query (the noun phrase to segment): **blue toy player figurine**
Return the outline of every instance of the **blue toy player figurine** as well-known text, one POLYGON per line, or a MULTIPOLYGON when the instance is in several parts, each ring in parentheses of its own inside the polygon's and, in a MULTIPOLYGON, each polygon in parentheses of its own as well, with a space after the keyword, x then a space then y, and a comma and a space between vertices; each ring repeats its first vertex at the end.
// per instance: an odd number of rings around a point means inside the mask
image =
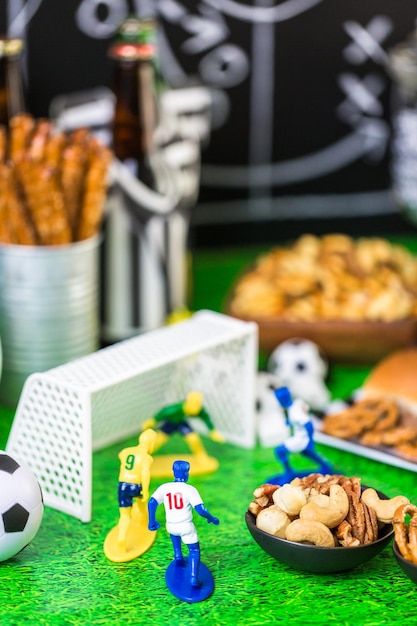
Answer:
POLYGON ((212 574, 204 564, 200 562, 200 548, 198 535, 192 519, 192 512, 193 508, 201 516, 207 519, 208 523, 219 524, 219 520, 211 514, 205 507, 197 489, 187 483, 189 476, 190 465, 187 461, 176 460, 173 464, 174 481, 160 486, 153 494, 148 502, 148 512, 149 516, 148 529, 155 532, 161 526, 156 520, 156 510, 163 501, 166 515, 166 528, 170 535, 174 552, 174 559, 168 567, 166 573, 166 582, 169 589, 179 599, 189 602, 197 602, 205 599, 212 593, 214 586, 212 574), (182 555, 182 543, 187 545, 189 554, 187 559, 182 555))
POLYGON ((275 448, 275 454, 278 460, 284 467, 285 472, 268 480, 269 483, 276 484, 284 484, 290 482, 293 478, 308 475, 312 470, 299 472, 291 467, 289 460, 290 455, 296 453, 300 453, 304 456, 316 462, 319 466, 315 471, 324 474, 332 473, 332 469, 329 463, 318 454, 315 449, 315 445, 313 437, 314 429, 313 423, 309 415, 309 407, 302 399, 298 398, 293 400, 290 392, 287 387, 281 387, 274 390, 275 395, 279 403, 283 408, 285 412, 287 425, 290 427, 290 436, 280 445, 275 448))

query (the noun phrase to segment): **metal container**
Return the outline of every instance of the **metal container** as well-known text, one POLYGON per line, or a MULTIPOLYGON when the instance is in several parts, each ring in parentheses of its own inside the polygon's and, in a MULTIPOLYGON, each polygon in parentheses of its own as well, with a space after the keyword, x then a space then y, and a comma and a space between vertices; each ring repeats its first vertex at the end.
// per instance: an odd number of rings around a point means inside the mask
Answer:
POLYGON ((0 245, 0 335, 3 352, 3 365, 0 383, 0 403, 9 406, 16 406, 25 380, 31 373, 44 371, 93 352, 99 347, 99 253, 100 237, 61 246, 42 246, 0 245))

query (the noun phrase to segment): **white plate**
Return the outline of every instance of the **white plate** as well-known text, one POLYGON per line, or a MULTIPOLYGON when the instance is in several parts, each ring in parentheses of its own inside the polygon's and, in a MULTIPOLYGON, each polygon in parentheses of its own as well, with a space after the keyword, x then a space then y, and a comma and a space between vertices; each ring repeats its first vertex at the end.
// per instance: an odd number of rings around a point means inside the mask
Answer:
POLYGON ((390 453, 388 448, 371 448, 355 442, 331 436, 321 432, 320 427, 321 422, 318 419, 313 421, 315 426, 314 438, 316 442, 327 446, 342 450, 389 465, 398 467, 412 471, 417 473, 417 464, 406 460, 394 454, 390 453))

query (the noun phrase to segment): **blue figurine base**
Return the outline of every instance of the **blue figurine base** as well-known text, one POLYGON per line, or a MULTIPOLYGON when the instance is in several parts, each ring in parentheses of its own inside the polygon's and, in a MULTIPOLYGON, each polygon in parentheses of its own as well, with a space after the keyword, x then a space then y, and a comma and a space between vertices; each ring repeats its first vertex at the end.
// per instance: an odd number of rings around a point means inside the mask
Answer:
POLYGON ((201 584, 197 587, 190 585, 190 571, 188 558, 185 558, 183 565, 178 564, 175 560, 171 562, 166 571, 165 580, 169 591, 180 600, 190 603, 194 603, 202 601, 206 599, 213 593, 214 587, 214 579, 209 569, 201 561, 199 565, 198 577, 201 584))

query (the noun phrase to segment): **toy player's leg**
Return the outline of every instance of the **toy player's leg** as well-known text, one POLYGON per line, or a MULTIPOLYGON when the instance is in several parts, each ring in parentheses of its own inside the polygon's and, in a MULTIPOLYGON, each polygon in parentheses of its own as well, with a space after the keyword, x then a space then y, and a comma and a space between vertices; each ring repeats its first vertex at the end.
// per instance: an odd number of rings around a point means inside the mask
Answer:
POLYGON ((157 431, 154 445, 154 449, 153 451, 155 452, 165 444, 169 438, 169 435, 162 430, 158 430, 160 431, 157 431))
POLYGON ((200 437, 197 432, 190 432, 186 434, 185 433, 184 438, 192 453, 196 455, 206 455, 207 453, 200 437))
POLYGON ((291 474, 292 470, 289 461, 289 452, 285 445, 281 445, 276 447, 274 451, 275 455, 278 460, 283 466, 285 470, 286 473, 291 474))
POLYGON ((330 464, 322 457, 316 451, 314 447, 314 443, 309 443, 308 447, 303 451, 303 455, 316 462, 319 466, 320 473, 326 474, 327 473, 332 473, 332 468, 330 464))
POLYGON ((175 561, 178 565, 182 565, 185 563, 182 552, 182 543, 181 538, 180 536, 172 535, 171 533, 170 537, 172 542, 174 553, 174 557, 175 561))
POLYGON ((200 586, 200 583, 198 579, 198 575, 200 560, 200 549, 199 542, 195 542, 197 543, 188 544, 189 553, 190 575, 190 580, 191 586, 196 587, 200 586))
POLYGON ((138 484, 122 482, 119 482, 118 489, 119 518, 118 531, 118 539, 119 547, 125 547, 126 538, 131 519, 133 500, 141 495, 142 487, 138 484))
POLYGON ((118 542, 121 547, 124 547, 126 542, 126 537, 130 522, 131 516, 132 507, 120 507, 119 512, 120 516, 118 526, 118 542))

